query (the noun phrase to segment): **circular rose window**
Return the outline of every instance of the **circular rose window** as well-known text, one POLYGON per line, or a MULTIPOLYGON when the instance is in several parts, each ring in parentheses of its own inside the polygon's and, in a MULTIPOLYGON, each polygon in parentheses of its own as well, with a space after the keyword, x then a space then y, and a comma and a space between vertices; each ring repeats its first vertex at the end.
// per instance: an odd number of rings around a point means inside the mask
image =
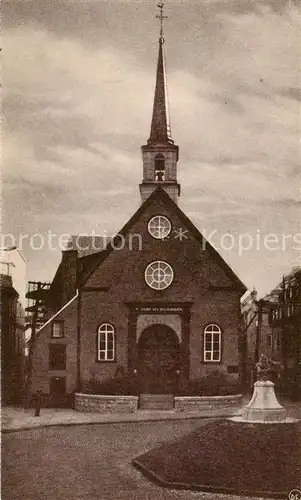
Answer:
POLYGON ((171 266, 167 263, 163 261, 155 261, 147 266, 145 273, 145 280, 148 286, 156 290, 162 290, 167 288, 172 283, 174 276, 173 270, 171 266))
POLYGON ((149 221, 148 226, 148 230, 151 235, 152 236, 157 239, 163 239, 168 236, 171 231, 171 224, 169 220, 164 216, 158 215, 159 216, 155 216, 149 221))

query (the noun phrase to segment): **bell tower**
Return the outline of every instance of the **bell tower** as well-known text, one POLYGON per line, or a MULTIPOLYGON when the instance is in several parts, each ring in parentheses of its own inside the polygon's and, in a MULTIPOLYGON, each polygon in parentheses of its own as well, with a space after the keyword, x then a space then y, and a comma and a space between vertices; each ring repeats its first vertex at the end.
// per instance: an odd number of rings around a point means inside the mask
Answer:
POLYGON ((150 136, 146 145, 142 146, 143 172, 143 180, 139 187, 142 200, 143 203, 159 185, 161 186, 176 203, 180 194, 180 186, 177 181, 177 164, 179 157, 179 149, 172 139, 171 132, 168 102, 167 85, 164 52, 163 20, 167 18, 163 14, 164 3, 162 2, 157 5, 160 10, 160 14, 156 16, 160 21, 160 26, 159 49, 157 67, 156 82, 150 136))

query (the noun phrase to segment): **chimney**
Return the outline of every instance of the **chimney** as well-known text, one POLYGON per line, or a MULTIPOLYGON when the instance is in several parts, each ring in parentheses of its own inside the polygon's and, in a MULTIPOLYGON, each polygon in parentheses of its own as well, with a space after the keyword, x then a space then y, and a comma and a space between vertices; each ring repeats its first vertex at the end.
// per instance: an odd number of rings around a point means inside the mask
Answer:
POLYGON ((61 305, 64 305, 73 298, 76 293, 77 285, 77 280, 78 254, 77 250, 62 250, 61 273, 61 305))
POLYGON ((10 275, 2 274, 1 272, 0 277, 0 286, 4 288, 4 287, 8 288, 12 288, 13 287, 12 278, 10 275))

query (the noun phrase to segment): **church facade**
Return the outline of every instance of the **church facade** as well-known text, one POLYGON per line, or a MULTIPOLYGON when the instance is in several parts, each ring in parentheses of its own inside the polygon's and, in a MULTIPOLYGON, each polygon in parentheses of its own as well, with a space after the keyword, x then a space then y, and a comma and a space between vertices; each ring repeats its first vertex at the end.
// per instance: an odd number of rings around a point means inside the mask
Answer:
POLYGON ((178 206, 180 191, 177 175, 179 149, 172 139, 169 120, 164 53, 164 38, 160 36, 155 92, 150 137, 142 148, 143 178, 140 186, 141 206, 113 240, 103 250, 87 255, 80 255, 76 247, 63 251, 61 261, 45 301, 48 320, 37 333, 34 349, 32 381, 32 390, 49 396, 55 405, 62 395, 68 396, 77 391, 88 392, 92 381, 101 383, 114 378, 117 372, 134 377, 141 393, 170 393, 213 372, 218 372, 237 379, 239 370, 239 340, 241 325, 240 299, 246 290, 244 285, 178 206))

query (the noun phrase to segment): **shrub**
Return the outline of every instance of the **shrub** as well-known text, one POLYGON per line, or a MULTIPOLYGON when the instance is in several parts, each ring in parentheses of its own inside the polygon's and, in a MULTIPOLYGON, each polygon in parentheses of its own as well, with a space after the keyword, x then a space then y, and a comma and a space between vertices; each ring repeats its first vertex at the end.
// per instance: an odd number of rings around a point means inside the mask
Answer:
POLYGON ((180 392, 181 395, 192 396, 221 396, 237 394, 239 391, 238 381, 218 371, 214 371, 205 376, 195 380, 189 381, 185 387, 180 392))
POLYGON ((123 377, 116 376, 105 381, 101 382, 94 380, 96 379, 90 381, 88 393, 92 394, 103 395, 133 395, 137 394, 137 384, 134 376, 125 375, 123 377))

